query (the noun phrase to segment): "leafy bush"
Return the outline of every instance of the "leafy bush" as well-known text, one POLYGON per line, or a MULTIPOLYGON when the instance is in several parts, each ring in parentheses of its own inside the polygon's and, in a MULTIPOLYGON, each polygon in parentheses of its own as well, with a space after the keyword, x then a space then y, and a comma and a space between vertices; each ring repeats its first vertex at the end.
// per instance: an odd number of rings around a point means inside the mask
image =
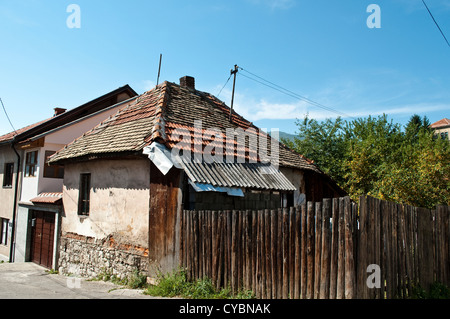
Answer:
POLYGON ((413 288, 411 298, 414 299, 450 299, 450 288, 441 283, 436 282, 431 285, 431 286, 428 292, 420 286, 420 285, 413 288))
POLYGON ((216 289, 210 278, 199 279, 193 282, 187 281, 186 274, 183 270, 179 270, 174 272, 163 275, 162 274, 158 276, 158 284, 149 286, 145 293, 153 296, 172 297, 179 297, 197 299, 252 299, 254 296, 253 292, 248 290, 243 290, 234 295, 229 288, 216 289))

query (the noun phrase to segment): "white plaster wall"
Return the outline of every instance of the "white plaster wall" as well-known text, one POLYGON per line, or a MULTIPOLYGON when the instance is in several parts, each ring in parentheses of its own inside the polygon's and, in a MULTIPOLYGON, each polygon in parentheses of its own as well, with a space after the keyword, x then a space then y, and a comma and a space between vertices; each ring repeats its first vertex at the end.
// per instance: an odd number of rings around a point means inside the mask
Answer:
POLYGON ((22 159, 22 187, 21 192, 20 201, 24 202, 28 202, 34 198, 38 195, 38 177, 41 172, 41 166, 43 162, 43 157, 42 152, 39 147, 34 149, 29 149, 24 152, 22 159), (25 177, 25 172, 26 154, 34 151, 38 151, 38 159, 36 171, 35 176, 31 177, 25 177))
POLYGON ((296 188, 297 189, 294 193, 294 205, 300 205, 304 199, 305 198, 304 194, 305 190, 304 176, 302 171, 297 169, 292 168, 280 167, 280 170, 286 177, 296 188))
POLYGON ((134 100, 120 105, 113 108, 108 109, 98 114, 89 117, 83 120, 73 124, 47 134, 45 138, 45 142, 51 144, 59 144, 63 146, 59 148, 61 149, 65 145, 70 143, 92 129, 110 116, 115 114, 120 109, 134 102, 134 100))
POLYGON ((65 165, 65 173, 63 193, 64 212, 62 223, 62 233, 72 233, 97 239, 102 239, 112 236, 116 242, 121 242, 148 247, 149 207, 150 163, 148 159, 136 159, 132 160, 99 160, 65 165), (78 201, 80 177, 84 173, 91 173, 90 211, 89 218, 78 216, 78 201))

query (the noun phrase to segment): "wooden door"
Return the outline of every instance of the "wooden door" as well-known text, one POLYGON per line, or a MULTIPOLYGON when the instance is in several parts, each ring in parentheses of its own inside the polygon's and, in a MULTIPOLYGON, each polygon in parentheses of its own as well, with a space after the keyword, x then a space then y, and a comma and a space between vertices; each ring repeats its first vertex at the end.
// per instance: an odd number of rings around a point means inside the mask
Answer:
POLYGON ((178 206, 182 204, 178 202, 180 180, 180 170, 173 168, 164 176, 154 164, 150 162, 150 177, 151 181, 150 186, 149 245, 150 268, 149 271, 150 275, 155 275, 160 271, 164 273, 172 271, 178 267, 178 256, 179 236, 177 224, 178 214, 178 206))
POLYGON ((54 239, 55 219, 55 215, 54 213, 39 211, 32 211, 32 231, 31 254, 31 261, 47 268, 51 269, 53 265, 53 251, 54 239))

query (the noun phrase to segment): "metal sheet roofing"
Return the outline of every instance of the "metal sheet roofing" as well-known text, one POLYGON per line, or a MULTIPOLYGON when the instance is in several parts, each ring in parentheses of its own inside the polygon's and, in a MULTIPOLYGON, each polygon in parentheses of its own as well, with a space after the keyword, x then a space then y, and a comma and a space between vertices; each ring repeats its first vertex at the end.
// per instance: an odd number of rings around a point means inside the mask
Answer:
POLYGON ((264 190, 295 191, 296 187, 276 168, 268 164, 256 163, 204 163, 206 162, 196 163, 192 161, 187 161, 183 159, 180 164, 188 176, 193 183, 209 184, 214 186, 227 187, 238 187, 264 190))

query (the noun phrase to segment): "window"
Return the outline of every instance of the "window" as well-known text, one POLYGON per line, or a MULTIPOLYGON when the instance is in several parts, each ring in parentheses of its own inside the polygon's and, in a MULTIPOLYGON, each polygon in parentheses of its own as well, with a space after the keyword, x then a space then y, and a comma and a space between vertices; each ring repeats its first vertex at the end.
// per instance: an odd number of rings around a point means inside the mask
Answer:
POLYGON ((45 157, 44 174, 44 178, 55 178, 60 179, 64 178, 64 166, 57 165, 53 166, 49 165, 48 162, 49 157, 56 153, 55 151, 45 151, 45 157))
POLYGON ((5 245, 7 245, 8 235, 8 228, 9 220, 1 218, 0 217, 0 222, 1 222, 0 226, 1 230, 0 244, 5 245))
POLYGON ((81 174, 80 179, 79 199, 78 208, 78 215, 85 216, 89 216, 90 202, 90 184, 91 174, 81 174))
POLYGON ((3 183, 3 187, 7 188, 11 188, 12 186, 13 177, 14 169, 14 163, 6 163, 4 168, 3 183))
POLYGON ((448 139, 448 132, 441 132, 440 135, 441 135, 441 139, 445 139, 444 140, 448 139))
POLYGON ((36 176, 37 160, 38 153, 37 151, 33 151, 26 154, 25 171, 25 177, 32 177, 36 176))

